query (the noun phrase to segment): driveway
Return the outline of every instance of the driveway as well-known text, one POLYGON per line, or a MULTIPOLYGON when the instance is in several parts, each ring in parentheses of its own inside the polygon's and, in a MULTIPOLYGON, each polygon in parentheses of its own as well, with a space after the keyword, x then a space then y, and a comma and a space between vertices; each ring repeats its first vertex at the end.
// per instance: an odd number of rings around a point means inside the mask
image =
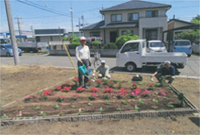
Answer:
MULTIPOLYGON (((20 57, 20 64, 39 65, 44 65, 55 66, 72 68, 73 67, 68 57, 66 56, 57 56, 39 55, 28 55, 26 54, 20 57)), ((182 76, 194 76, 199 77, 200 75, 200 57, 197 55, 192 55, 188 60, 187 64, 184 69, 179 69, 181 77, 182 76)), ((105 60, 107 65, 110 67, 111 71, 116 72, 127 72, 123 69, 125 68, 120 68, 116 67, 116 59, 114 58, 100 58, 105 60)), ((145 73, 150 74, 154 72, 156 68, 157 67, 145 67, 141 69, 139 69, 134 73, 145 73)), ((13 57, 0 57, 1 64, 14 64, 14 60, 13 57)), ((73 61, 74 61, 75 65, 77 65, 76 58, 74 57, 72 57, 73 61)))

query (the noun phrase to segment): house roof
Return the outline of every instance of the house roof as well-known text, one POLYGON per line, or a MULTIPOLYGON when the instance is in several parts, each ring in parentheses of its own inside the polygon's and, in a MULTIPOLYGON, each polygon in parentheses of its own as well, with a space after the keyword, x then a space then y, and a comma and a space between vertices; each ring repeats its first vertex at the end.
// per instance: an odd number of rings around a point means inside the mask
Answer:
POLYGON ((177 19, 173 18, 175 19, 171 19, 166 23, 169 23, 173 21, 182 22, 183 23, 190 24, 194 24, 194 23, 181 20, 177 19))
POLYGON ((85 27, 79 30, 93 30, 100 29, 101 26, 104 26, 105 22, 104 21, 100 21, 100 22, 95 23, 85 27))
POLYGON ((139 9, 143 9, 156 8, 171 7, 171 5, 169 5, 157 3, 150 2, 137 0, 133 0, 126 2, 118 5, 107 8, 104 9, 100 11, 101 13, 111 11, 127 10, 139 9))

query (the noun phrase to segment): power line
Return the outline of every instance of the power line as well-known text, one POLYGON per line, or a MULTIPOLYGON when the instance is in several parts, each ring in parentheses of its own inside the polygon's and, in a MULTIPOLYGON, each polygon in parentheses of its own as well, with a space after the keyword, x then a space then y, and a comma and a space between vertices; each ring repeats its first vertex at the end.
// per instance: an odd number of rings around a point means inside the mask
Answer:
POLYGON ((46 8, 55 12, 61 13, 60 12, 60 11, 54 9, 49 7, 43 6, 39 4, 37 4, 33 2, 26 0, 25 0, 26 2, 39 6, 43 8, 46 8))
POLYGON ((71 17, 66 14, 60 13, 47 9, 43 8, 44 7, 39 6, 29 3, 19 0, 17 0, 18 2, 31 6, 42 10, 56 14, 63 16, 66 16, 71 17))

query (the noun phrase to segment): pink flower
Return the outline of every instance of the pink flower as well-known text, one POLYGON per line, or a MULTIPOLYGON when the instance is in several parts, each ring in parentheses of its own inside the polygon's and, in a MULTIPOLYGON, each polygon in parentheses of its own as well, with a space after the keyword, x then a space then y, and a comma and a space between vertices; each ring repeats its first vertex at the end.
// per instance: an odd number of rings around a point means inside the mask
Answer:
POLYGON ((78 99, 79 95, 78 94, 74 94, 73 97, 77 97, 78 99))
POLYGON ((161 91, 157 94, 165 96, 167 95, 163 90, 159 90, 161 91))

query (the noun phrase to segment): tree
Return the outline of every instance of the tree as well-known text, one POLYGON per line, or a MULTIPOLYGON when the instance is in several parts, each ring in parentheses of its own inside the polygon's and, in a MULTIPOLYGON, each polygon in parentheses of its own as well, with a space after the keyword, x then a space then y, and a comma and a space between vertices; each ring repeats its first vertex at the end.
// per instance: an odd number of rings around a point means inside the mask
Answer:
MULTIPOLYGON (((187 39, 191 41, 192 43, 197 39, 200 37, 200 30, 198 29, 194 29, 196 30, 193 30, 182 32, 178 34, 177 34, 175 38, 178 39, 187 39)), ((198 15, 192 19, 191 22, 195 24, 200 24, 200 15, 198 15)))
POLYGON ((200 24, 200 15, 198 15, 192 19, 191 22, 196 24, 200 24))
POLYGON ((130 40, 134 40, 139 39, 139 36, 136 35, 132 36, 127 35, 123 35, 117 38, 115 44, 119 47, 117 48, 121 48, 125 42, 129 41, 130 40))

